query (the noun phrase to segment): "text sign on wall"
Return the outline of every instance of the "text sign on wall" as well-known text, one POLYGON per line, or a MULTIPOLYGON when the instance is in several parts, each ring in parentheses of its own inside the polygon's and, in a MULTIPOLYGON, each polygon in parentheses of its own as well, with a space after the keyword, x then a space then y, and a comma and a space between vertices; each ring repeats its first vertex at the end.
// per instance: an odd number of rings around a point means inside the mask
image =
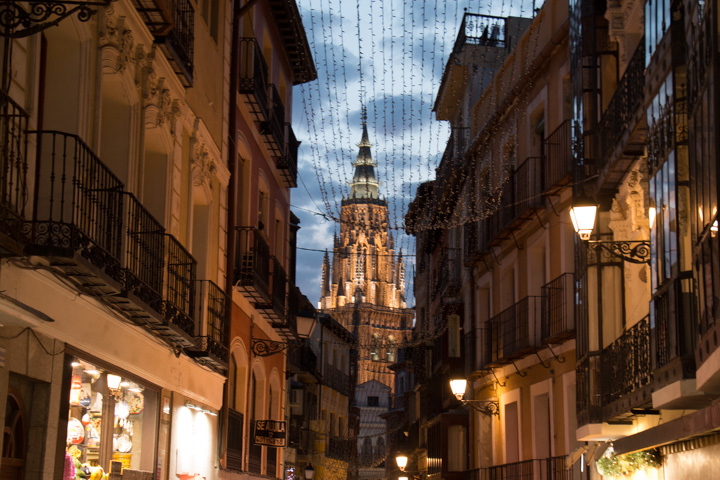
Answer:
POLYGON ((255 422, 254 443, 256 445, 262 445, 272 447, 286 447, 286 421, 264 420, 259 420, 255 422))

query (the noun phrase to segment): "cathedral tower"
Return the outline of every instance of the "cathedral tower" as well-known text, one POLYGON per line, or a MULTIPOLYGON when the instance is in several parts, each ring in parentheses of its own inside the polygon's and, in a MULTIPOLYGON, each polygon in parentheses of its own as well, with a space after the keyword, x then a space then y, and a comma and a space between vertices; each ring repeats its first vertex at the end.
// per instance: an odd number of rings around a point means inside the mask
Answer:
POLYGON ((389 215, 387 201, 379 195, 380 183, 377 178, 368 134, 365 111, 363 111, 363 129, 357 157, 353 164, 354 170, 349 196, 342 199, 341 210, 340 237, 336 236, 331 261, 327 253, 323 259, 320 309, 331 315, 356 336, 359 345, 356 384, 361 385, 372 380, 382 383, 395 392, 392 372, 388 367, 396 361, 397 348, 410 335, 414 313, 406 305, 404 293, 404 262, 401 254, 395 254, 393 237, 389 230, 389 215))

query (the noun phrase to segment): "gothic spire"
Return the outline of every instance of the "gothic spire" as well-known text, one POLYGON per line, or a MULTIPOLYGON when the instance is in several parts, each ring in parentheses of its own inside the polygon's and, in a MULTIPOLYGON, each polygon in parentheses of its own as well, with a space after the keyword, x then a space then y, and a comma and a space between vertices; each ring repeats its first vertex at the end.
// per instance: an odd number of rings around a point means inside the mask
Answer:
POLYGON ((352 164, 355 168, 353 179, 350 184, 351 188, 350 199, 379 199, 379 183, 376 177, 374 168, 376 165, 373 161, 371 153, 371 145, 367 129, 367 114, 366 107, 362 106, 362 119, 363 131, 361 140, 358 145, 359 151, 355 162, 352 164))

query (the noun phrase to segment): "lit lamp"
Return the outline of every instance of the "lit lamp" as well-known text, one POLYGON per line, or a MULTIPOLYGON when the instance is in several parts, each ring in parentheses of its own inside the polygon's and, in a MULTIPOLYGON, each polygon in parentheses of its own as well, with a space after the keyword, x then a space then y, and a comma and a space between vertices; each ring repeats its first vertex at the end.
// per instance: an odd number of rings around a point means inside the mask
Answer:
POLYGON ((112 395, 117 398, 121 397, 120 385, 122 381, 122 379, 120 376, 112 374, 106 374, 106 380, 108 388, 112 395))
POLYGON ((590 240, 590 237, 594 228, 598 205, 588 201, 581 201, 570 207, 570 216, 575 230, 582 240, 590 240))
POLYGON ((467 385, 467 380, 463 378, 450 379, 450 387, 453 394, 464 406, 470 406, 481 414, 490 415, 499 415, 499 404, 497 401, 485 400, 476 400, 472 399, 468 400, 464 399, 465 392, 467 385))
MULTIPOLYGON (((408 457, 402 454, 400 454, 396 456, 396 462, 401 471, 405 471, 408 461, 408 457)), ((399 477, 402 478, 404 477, 399 477)))
MULTIPOLYGON (((649 242, 645 240, 635 241, 610 241, 590 240, 595 223, 598 206, 595 202, 584 200, 578 200, 570 209, 570 216, 575 230, 581 240, 587 242, 588 246, 595 248, 602 248, 611 255, 632 263, 641 264, 647 264, 650 260, 650 246, 649 242)), ((654 208, 649 213, 649 221, 654 222, 654 208)))
POLYGON ((305 474, 305 478, 308 480, 312 480, 314 476, 315 472, 315 471, 311 464, 308 464, 305 468, 304 472, 305 474))

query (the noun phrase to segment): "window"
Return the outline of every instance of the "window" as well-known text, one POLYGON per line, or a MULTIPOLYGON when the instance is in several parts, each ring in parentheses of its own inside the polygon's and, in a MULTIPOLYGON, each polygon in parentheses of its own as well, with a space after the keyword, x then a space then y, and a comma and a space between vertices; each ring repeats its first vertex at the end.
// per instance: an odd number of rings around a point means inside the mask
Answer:
POLYGON ((380 339, 378 334, 374 333, 372 336, 372 345, 370 353, 370 357, 372 361, 380 361, 380 339))
POLYGON ((396 347, 395 345, 396 343, 394 338, 391 334, 388 338, 388 345, 386 351, 386 353, 387 361, 393 363, 396 361, 396 347))
POLYGON ((219 19, 219 0, 201 0, 201 15, 205 23, 208 27, 210 35, 217 44, 218 37, 219 19))
POLYGON ((156 424, 158 417, 159 394, 145 386, 112 370, 105 369, 78 358, 73 358, 69 403, 67 440, 66 449, 69 454, 88 467, 99 466, 109 472, 111 460, 121 461, 124 467, 140 470, 152 470, 155 462, 156 424), (102 448, 102 438, 109 437, 101 435, 103 428, 110 428, 112 432, 113 448, 102 448))
POLYGON ((371 407, 379 407, 379 397, 377 396, 368 396, 367 399, 367 405, 371 407))

